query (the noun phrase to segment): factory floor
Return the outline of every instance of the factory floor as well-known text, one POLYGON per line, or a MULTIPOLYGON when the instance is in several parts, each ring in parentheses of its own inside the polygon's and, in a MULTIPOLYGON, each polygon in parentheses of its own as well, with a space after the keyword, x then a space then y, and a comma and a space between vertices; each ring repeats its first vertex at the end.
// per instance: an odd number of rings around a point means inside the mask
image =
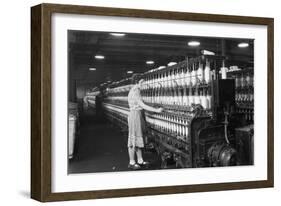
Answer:
MULTIPOLYGON (((68 168, 68 174, 79 173, 107 172, 122 171, 128 171, 128 163, 129 161, 127 149, 127 135, 121 131, 121 129, 114 126, 105 120, 101 118, 97 118, 94 111, 90 109, 81 113, 80 118, 80 133, 76 140, 75 147, 74 157, 69 161, 68 168)), ((148 168, 143 169, 160 169, 161 162, 158 155, 155 151, 146 151, 146 149, 143 153, 144 160, 151 163, 148 168)))

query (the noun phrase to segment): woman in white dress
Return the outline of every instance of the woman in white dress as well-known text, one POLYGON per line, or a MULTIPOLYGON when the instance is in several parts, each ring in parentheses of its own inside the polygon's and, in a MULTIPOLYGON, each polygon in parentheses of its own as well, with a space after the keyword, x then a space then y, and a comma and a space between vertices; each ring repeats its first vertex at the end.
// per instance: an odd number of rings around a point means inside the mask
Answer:
POLYGON ((129 159, 130 159, 128 167, 135 170, 139 169, 144 166, 149 164, 143 160, 142 153, 142 149, 144 145, 143 135, 145 126, 145 121, 144 114, 143 110, 159 113, 163 112, 163 108, 154 108, 149 106, 145 104, 142 100, 140 89, 142 84, 144 80, 143 79, 139 80, 141 76, 136 74, 133 77, 133 83, 135 84, 131 89, 128 95, 128 102, 130 111, 128 117, 128 147, 129 159), (137 157, 137 163, 135 160, 135 153, 137 157))

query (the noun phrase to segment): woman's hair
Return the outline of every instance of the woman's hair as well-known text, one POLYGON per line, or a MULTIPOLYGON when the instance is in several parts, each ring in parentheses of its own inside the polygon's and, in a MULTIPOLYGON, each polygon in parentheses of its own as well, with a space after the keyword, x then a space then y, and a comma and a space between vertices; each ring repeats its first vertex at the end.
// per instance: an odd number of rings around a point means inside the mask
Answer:
POLYGON ((142 79, 142 75, 140 74, 136 74, 138 73, 134 74, 133 73, 131 80, 132 80, 132 84, 136 84, 142 79))

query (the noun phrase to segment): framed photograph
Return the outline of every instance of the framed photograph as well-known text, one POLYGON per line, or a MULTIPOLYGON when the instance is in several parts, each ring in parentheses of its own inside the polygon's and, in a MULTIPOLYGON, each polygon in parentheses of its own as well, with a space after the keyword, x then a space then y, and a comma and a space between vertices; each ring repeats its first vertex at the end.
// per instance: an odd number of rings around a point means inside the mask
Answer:
POLYGON ((49 4, 41 4, 31 8, 31 154, 31 197, 41 202, 149 195, 273 187, 274 171, 273 113, 274 107, 273 84, 273 54, 274 20, 270 18, 159 11, 81 6, 49 4))

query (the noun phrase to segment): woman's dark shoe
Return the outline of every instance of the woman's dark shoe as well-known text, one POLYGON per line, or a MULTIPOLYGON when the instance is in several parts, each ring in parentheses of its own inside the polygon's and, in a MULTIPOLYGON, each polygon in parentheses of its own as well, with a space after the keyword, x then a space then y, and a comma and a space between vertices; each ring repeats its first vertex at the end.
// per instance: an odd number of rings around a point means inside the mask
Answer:
POLYGON ((133 170, 137 170, 141 169, 140 165, 136 163, 134 164, 130 164, 129 163, 128 168, 133 170))
POLYGON ((139 166, 144 167, 148 167, 146 166, 150 165, 150 163, 145 161, 141 162, 143 163, 138 163, 139 166))

